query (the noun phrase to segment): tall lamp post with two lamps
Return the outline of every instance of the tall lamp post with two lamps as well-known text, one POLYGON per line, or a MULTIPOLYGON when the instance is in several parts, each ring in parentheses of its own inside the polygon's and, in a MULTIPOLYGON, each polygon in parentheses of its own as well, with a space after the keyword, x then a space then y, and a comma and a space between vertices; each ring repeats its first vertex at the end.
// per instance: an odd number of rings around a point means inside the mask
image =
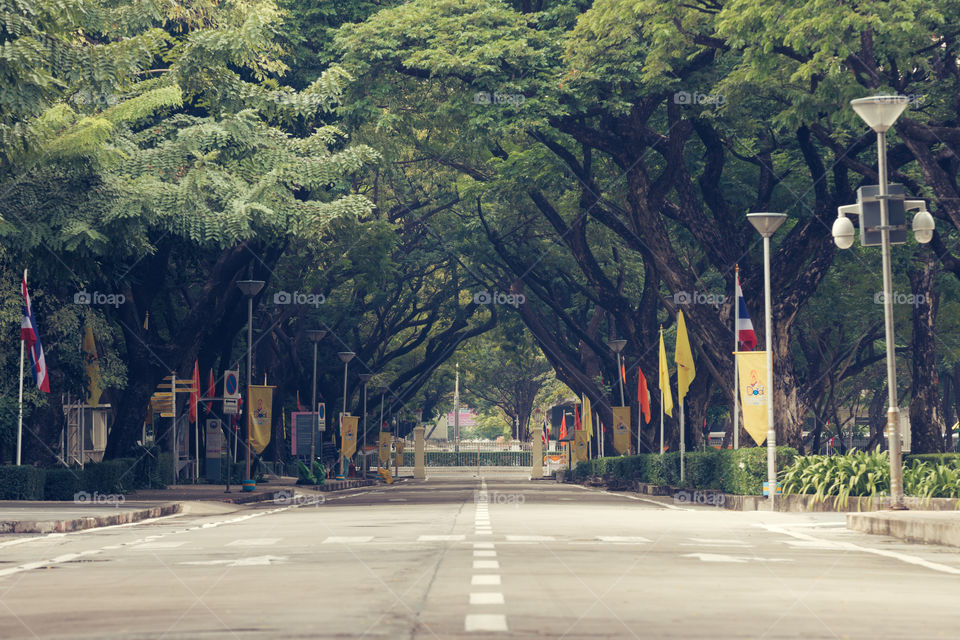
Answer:
MULTIPOLYGON (((344 382, 343 405, 340 422, 342 426, 344 417, 348 416, 347 405, 348 401, 347 394, 347 388, 348 364, 355 356, 355 352, 338 352, 338 357, 344 362, 344 382)), ((341 454, 341 458, 340 473, 337 479, 346 479, 348 470, 346 457, 341 454)), ((341 451, 343 446, 342 437, 341 432, 341 451)))
POLYGON ((367 474, 367 457, 366 453, 367 431, 367 394, 368 384, 375 375, 371 373, 363 373, 358 376, 363 386, 363 430, 361 456, 362 478, 366 480, 367 474))
POLYGON ((312 379, 311 430, 311 436, 310 459, 309 466, 312 470, 316 455, 316 442, 318 429, 317 400, 316 396, 317 390, 316 384, 317 374, 317 356, 318 344, 328 332, 324 330, 306 330, 309 341, 313 344, 313 375, 312 379))
POLYGON ((888 396, 887 429, 891 477, 891 509, 905 509, 903 494, 902 461, 899 409, 897 397, 890 246, 906 242, 906 210, 919 209, 913 220, 914 235, 918 243, 927 244, 932 238, 935 226, 934 221, 923 200, 905 200, 902 185, 888 185, 886 149, 886 134, 909 104, 908 96, 884 95, 851 100, 851 107, 877 135, 879 186, 863 186, 858 191, 858 203, 838 207, 838 216, 833 225, 832 232, 837 248, 849 249, 854 243, 854 227, 847 214, 861 215, 861 245, 866 246, 882 246, 882 266, 888 396))

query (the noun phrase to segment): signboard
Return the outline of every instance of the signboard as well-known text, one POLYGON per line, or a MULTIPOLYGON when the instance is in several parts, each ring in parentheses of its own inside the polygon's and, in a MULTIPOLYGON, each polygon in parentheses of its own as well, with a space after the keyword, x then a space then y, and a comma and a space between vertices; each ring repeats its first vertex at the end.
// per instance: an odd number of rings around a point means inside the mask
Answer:
POLYGON ((317 404, 318 428, 320 432, 325 431, 326 427, 325 410, 325 403, 321 402, 317 404))
POLYGON ((238 401, 240 396, 239 387, 239 374, 238 370, 228 370, 224 372, 224 397, 223 412, 226 414, 238 414, 238 401))
POLYGON ((207 480, 211 482, 219 482, 221 478, 221 453, 223 450, 223 442, 221 424, 220 419, 207 419, 205 422, 205 440, 206 444, 205 451, 206 455, 205 468, 207 480))
MULTIPOLYGON (((311 442, 311 424, 317 415, 309 412, 292 412, 291 417, 291 454, 299 457, 308 458, 310 454, 311 442)), ((325 427, 321 423, 316 438, 316 451, 319 455, 321 447, 321 439, 320 435, 324 430, 325 427)))

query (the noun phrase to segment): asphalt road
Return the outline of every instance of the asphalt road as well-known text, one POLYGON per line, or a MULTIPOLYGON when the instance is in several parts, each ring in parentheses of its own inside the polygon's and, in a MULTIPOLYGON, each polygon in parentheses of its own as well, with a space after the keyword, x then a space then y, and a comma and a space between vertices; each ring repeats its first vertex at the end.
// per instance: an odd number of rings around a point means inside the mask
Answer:
POLYGON ((0 638, 572 638, 957 638, 960 632, 960 554, 951 549, 917 545, 845 531, 843 515, 731 512, 711 507, 671 504, 566 485, 464 475, 338 493, 317 504, 303 501, 247 507, 197 503, 185 514, 136 524, 62 535, 0 537, 0 638))

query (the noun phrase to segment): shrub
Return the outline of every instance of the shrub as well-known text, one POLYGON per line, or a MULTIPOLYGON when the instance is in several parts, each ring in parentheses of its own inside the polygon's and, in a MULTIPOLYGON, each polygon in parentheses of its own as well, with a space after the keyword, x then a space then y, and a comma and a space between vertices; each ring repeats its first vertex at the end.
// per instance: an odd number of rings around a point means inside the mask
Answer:
POLYGON ((82 471, 78 468, 65 468, 61 467, 46 470, 45 478, 43 499, 61 501, 70 500, 74 500, 76 495, 81 489, 82 471))
POLYGON ((45 470, 37 467, 9 465, 0 467, 0 499, 9 500, 42 500, 44 494, 45 470))
POLYGON ((698 490, 707 489, 718 489, 723 481, 719 474, 721 465, 720 466, 721 451, 714 449, 709 449, 705 451, 694 451, 686 455, 685 481, 684 486, 698 490))
POLYGON ((159 477, 159 488, 165 488, 170 485, 174 484, 173 457, 172 452, 163 452, 157 455, 157 470, 159 477))
POLYGON ((916 462, 929 462, 935 465, 940 464, 944 464, 950 466, 960 467, 960 453, 934 453, 930 454, 904 454, 904 465, 916 462))
POLYGON ((888 453, 877 450, 872 452, 854 451, 845 455, 833 456, 813 455, 798 459, 783 473, 783 493, 814 494, 817 501, 823 501, 828 497, 834 497, 834 507, 840 505, 847 506, 849 496, 868 497, 870 504, 877 495, 886 495, 890 489, 889 458, 888 453))
POLYGON ((89 493, 112 494, 119 494, 126 493, 129 489, 125 489, 125 484, 133 485, 133 478, 130 473, 133 462, 129 459, 118 459, 84 465, 82 476, 82 483, 83 490, 89 493))

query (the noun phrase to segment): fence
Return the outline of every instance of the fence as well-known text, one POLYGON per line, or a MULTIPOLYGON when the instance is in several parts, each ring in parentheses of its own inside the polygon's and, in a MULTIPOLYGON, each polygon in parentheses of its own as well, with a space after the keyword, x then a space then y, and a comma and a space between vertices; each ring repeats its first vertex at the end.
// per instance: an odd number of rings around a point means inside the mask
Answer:
POLYGON ((489 466, 508 467, 530 467, 532 463, 531 443, 499 443, 488 441, 461 441, 457 443, 426 444, 425 449, 425 467, 485 467, 489 466))

